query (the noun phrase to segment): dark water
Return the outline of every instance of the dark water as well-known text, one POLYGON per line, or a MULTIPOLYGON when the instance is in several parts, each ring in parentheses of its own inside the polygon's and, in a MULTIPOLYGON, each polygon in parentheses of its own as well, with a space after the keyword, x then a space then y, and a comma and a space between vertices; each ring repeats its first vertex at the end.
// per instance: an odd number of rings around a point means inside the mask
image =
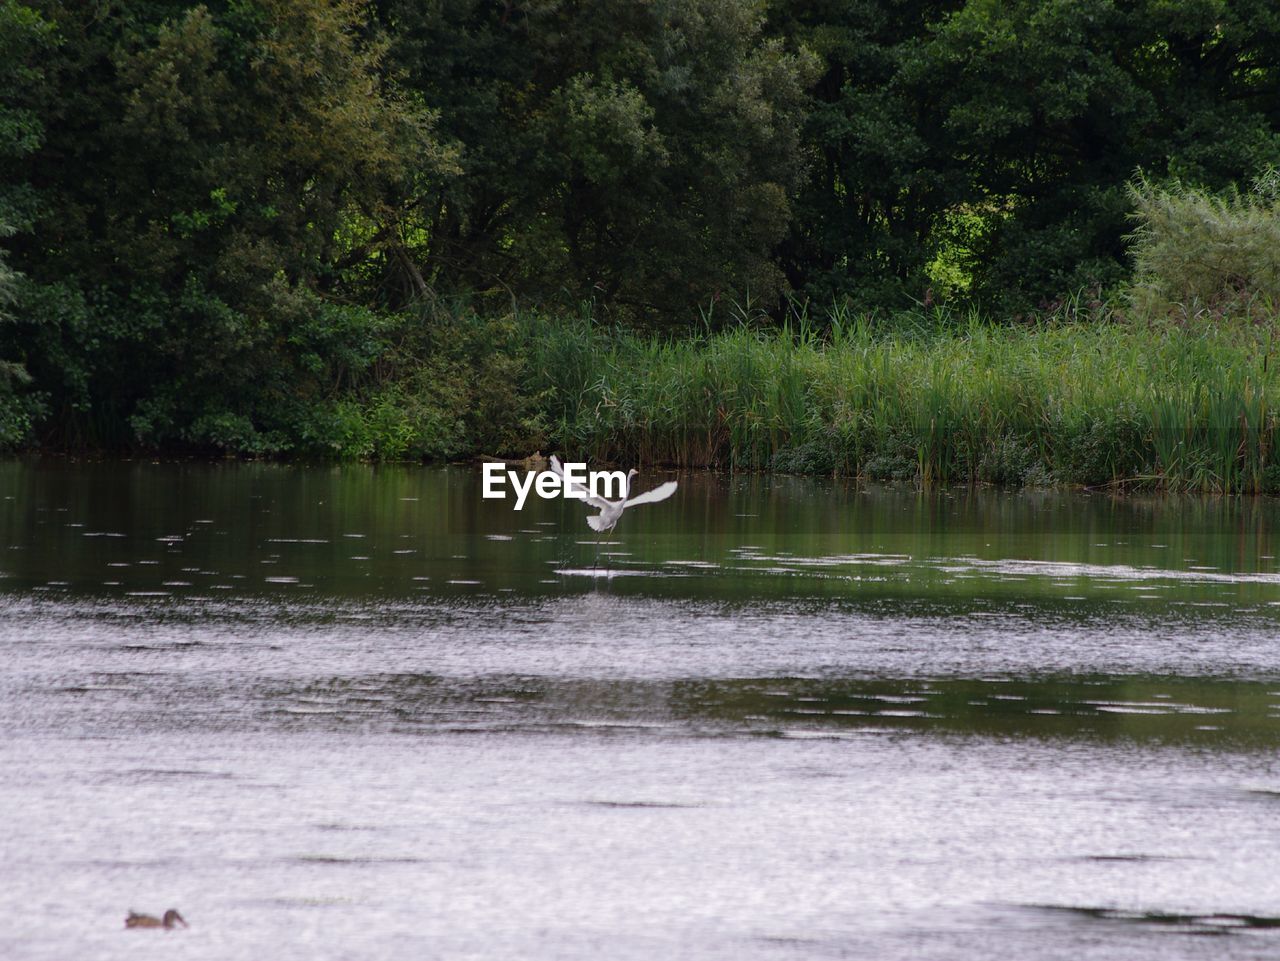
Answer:
POLYGON ((1065 494, 861 492, 830 482, 685 476, 674 500, 630 512, 597 554, 578 503, 531 501, 522 513, 481 497, 477 470, 6 462, 0 472, 0 957, 7 958, 447 958, 1276 958, 1280 948, 1280 574, 1273 537, 1280 507, 1268 501, 1118 500, 1065 494), (171 934, 121 930, 128 908, 156 912, 179 907, 192 928, 171 934))

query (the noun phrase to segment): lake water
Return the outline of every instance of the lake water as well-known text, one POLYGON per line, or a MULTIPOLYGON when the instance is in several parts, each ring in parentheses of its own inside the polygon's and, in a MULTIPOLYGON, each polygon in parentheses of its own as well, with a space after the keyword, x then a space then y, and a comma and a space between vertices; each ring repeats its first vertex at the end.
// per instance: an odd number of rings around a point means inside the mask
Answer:
POLYGON ((578 503, 531 501, 522 512, 480 497, 479 470, 9 461, 0 470, 0 958, 13 959, 441 959, 1253 959, 1280 955, 1280 506, 1270 501, 1126 499, 1061 493, 863 491, 831 481, 685 475, 673 500, 631 512, 597 550, 578 503), (159 914, 172 905, 192 926, 173 933, 122 929, 129 908, 159 914))

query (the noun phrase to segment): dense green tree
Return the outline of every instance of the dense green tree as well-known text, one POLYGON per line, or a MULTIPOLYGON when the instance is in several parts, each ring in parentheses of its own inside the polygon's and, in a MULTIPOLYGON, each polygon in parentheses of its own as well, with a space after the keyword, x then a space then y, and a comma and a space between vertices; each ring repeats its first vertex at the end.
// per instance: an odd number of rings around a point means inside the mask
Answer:
MULTIPOLYGON (((52 28, 31 8, 14 3, 0 4, 0 245, 16 234, 30 230, 36 217, 37 195, 21 171, 29 157, 39 148, 45 131, 37 108, 36 93, 45 81, 40 64, 52 46, 52 28)), ((0 448, 19 442, 27 436, 34 416, 42 411, 41 396, 22 391, 32 380, 26 368, 28 332, 19 327, 21 313, 13 309, 21 293, 23 277, 7 263, 7 251, 0 247, 0 344, 8 349, 0 350, 0 448)))
POLYGON ((395 38, 394 53, 412 85, 440 110, 442 129, 463 146, 463 171, 424 203, 420 253, 433 277, 449 288, 507 290, 535 298, 591 298, 641 317, 661 312, 667 319, 688 319, 694 306, 724 292, 773 297, 785 286, 772 252, 789 224, 791 197, 803 168, 798 135, 810 57, 763 35, 764 6, 741 0, 596 0, 592 2, 447 0, 437 4, 382 0, 382 18, 395 38))
POLYGON ((792 287, 822 299, 848 295, 868 305, 891 303, 905 292, 923 295, 929 282, 925 269, 937 254, 939 229, 968 196, 963 167, 948 148, 938 91, 912 74, 915 64, 926 54, 933 32, 962 0, 819 0, 809 3, 775 5, 772 29, 815 51, 824 67, 813 91, 803 139, 810 154, 809 176, 798 196, 794 226, 780 254, 792 287))
POLYGON ((41 320, 38 380, 54 387, 61 434, 118 443, 124 425, 148 440, 280 445, 268 437, 284 415, 310 402, 339 376, 315 341, 364 337, 367 318, 343 297, 344 270, 355 247, 362 263, 396 264, 404 204, 414 182, 447 171, 452 160, 431 134, 431 114, 390 85, 383 69, 385 45, 368 37, 364 4, 355 0, 256 0, 213 7, 155 3, 43 4, 62 41, 48 68, 53 92, 44 105, 45 142, 27 158, 28 181, 42 200, 36 232, 14 250, 33 284, 24 310, 41 320))
POLYGON ((932 63, 922 69, 939 91, 956 154, 963 161, 977 199, 990 213, 969 251, 977 292, 994 305, 1065 292, 1092 282, 1113 283, 1126 272, 1124 240, 1131 206, 1125 185, 1139 167, 1157 177, 1176 175, 1217 187, 1250 180, 1261 167, 1280 159, 1280 8, 1257 0, 1199 0, 1171 5, 1161 0, 1019 0, 1009 3, 969 3, 938 31, 932 63))
POLYGON ((1172 5, 1162 0, 989 0, 917 2, 861 0, 851 3, 780 5, 776 28, 819 51, 825 67, 808 120, 807 139, 818 159, 798 204, 794 231, 783 252, 792 284, 820 294, 845 293, 875 305, 950 284, 967 290, 989 305, 1013 308, 1094 282, 1108 284, 1124 274, 1128 203, 1125 185, 1138 167, 1157 177, 1170 174, 1215 186, 1245 180, 1280 157, 1280 9, 1265 0, 1200 0, 1172 5))

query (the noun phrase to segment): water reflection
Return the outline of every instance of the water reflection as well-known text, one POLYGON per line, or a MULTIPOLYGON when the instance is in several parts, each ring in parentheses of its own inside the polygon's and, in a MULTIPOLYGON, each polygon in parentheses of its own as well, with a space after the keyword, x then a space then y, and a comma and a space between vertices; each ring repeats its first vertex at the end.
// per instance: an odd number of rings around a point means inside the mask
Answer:
MULTIPOLYGON (((881 734, 978 737, 1210 746, 1237 751, 1273 751, 1280 746, 1280 693, 1272 683, 1223 678, 1095 675, 959 678, 784 677, 664 680, 548 677, 492 674, 467 677, 417 673, 372 673, 245 680, 232 675, 188 677, 160 671, 112 671, 89 674, 39 693, 27 722, 52 726, 84 721, 136 730, 274 731, 345 734, 349 732, 410 734, 543 733, 589 729, 607 733, 691 737, 838 737, 881 734)), ((177 652, 180 647, 130 646, 130 653, 177 652)))
POLYGON ((518 513, 507 502, 482 500, 475 470, 392 467, 297 468, 284 465, 0 462, 0 589, 131 594, 138 596, 199 596, 214 592, 385 596, 418 592, 454 588, 545 594, 550 580, 562 591, 593 590, 606 583, 623 591, 669 597, 741 597, 946 598, 961 603, 972 597, 1081 598, 1094 602, 1280 604, 1280 573, 1272 537, 1280 507, 1270 499, 1121 499, 1059 492, 1006 495, 980 489, 927 495, 792 478, 684 476, 677 496, 657 509, 628 516, 608 542, 590 540, 575 502, 532 500, 518 513))
POLYGON ((251 961, 267 942, 280 961, 309 961, 338 951, 363 958, 880 958, 1254 959, 1275 955, 1280 672, 1275 658, 1280 585, 1271 535, 1279 507, 1270 501, 1121 500, 1061 493, 863 491, 822 480, 688 475, 671 502, 624 519, 607 543, 588 539, 578 504, 535 502, 520 513, 481 498, 472 470, 23 461, 0 466, 0 808, 23 827, 7 841, 0 956, 17 959, 134 958, 140 947, 118 929, 129 905, 179 904, 193 928, 166 942, 189 957, 251 961))
POLYGON ((1032 907, 1039 910, 1063 913, 1089 920, 1136 925, 1154 925, 1173 933, 1204 935, 1222 935, 1249 929, 1258 930, 1280 928, 1280 917, 1245 914, 1204 914, 1131 911, 1102 907, 1064 906, 1045 905, 1032 907))
POLYGON ((1273 750, 1280 745, 1280 698, 1271 685, 1220 679, 1094 676, 962 679, 896 679, 782 678, 663 682, 556 681, 537 677, 485 677, 462 683, 453 678, 417 675, 371 676, 314 680, 299 688, 272 688, 258 692, 259 710, 326 726, 381 724, 393 729, 449 732, 551 730, 560 727, 590 725, 614 732, 664 730, 667 734, 702 736, 812 736, 888 732, 1006 737, 1067 738, 1231 745, 1232 749, 1273 750))

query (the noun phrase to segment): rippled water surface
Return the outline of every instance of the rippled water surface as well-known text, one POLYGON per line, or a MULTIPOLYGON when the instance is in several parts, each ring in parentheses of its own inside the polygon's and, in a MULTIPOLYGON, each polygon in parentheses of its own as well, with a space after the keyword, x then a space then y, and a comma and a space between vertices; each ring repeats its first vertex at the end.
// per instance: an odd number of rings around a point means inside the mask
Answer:
POLYGON ((0 462, 0 958, 143 958, 755 959, 846 958, 1254 959, 1280 956, 1280 575, 1274 502, 1111 499, 1100 494, 864 491, 824 481, 684 476, 673 500, 635 510, 597 547, 578 503, 483 501, 478 469, 0 462), (125 912, 175 906, 192 925, 178 932, 124 931, 125 912))

